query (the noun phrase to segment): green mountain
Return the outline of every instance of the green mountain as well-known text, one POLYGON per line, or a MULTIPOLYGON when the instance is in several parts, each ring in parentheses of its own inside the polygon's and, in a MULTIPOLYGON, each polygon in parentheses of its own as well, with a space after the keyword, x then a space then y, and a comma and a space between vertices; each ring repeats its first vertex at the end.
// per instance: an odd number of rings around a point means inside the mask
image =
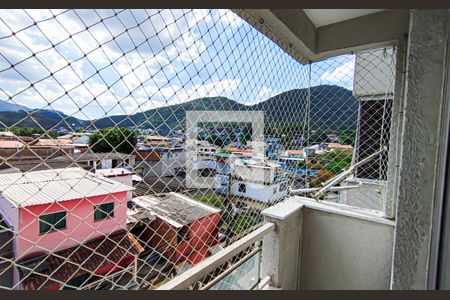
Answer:
POLYGON ((63 127, 67 129, 74 129, 84 127, 90 122, 82 120, 77 118, 68 116, 60 112, 51 110, 38 110, 28 109, 28 111, 23 110, 17 111, 0 111, 0 128, 13 126, 20 127, 41 128, 48 129, 56 129, 60 127, 63 127))
POLYGON ((358 104, 351 91, 338 86, 322 85, 306 89, 295 89, 281 93, 257 104, 251 105, 245 105, 224 97, 205 97, 179 104, 162 107, 131 115, 118 115, 90 121, 85 121, 72 117, 68 117, 59 112, 47 110, 33 110, 27 112, 23 110, 15 112, 7 111, 0 111, 0 124, 8 126, 15 125, 19 127, 38 127, 37 123, 46 129, 59 127, 72 128, 85 127, 89 129, 112 127, 137 127, 141 129, 155 129, 161 134, 166 134, 172 130, 184 126, 185 118, 185 112, 193 110, 224 111, 240 110, 257 111, 265 111, 265 124, 283 125, 304 124, 309 101, 309 118, 312 129, 342 130, 356 128, 358 104))
MULTIPOLYGON (((180 104, 167 106, 128 116, 121 115, 103 118, 93 121, 95 127, 100 128, 117 126, 124 127, 132 127, 137 126, 142 129, 156 129, 160 134, 165 134, 185 123, 185 112, 193 110, 222 111, 242 110, 255 111, 264 111, 266 124, 290 125, 295 124, 304 124, 308 105, 308 89, 293 89, 279 94, 257 104, 249 106, 224 97, 213 97, 201 98, 180 104)), ((338 86, 322 85, 310 88, 310 95, 309 116, 312 129, 343 130, 356 128, 358 104, 351 91, 338 86)))

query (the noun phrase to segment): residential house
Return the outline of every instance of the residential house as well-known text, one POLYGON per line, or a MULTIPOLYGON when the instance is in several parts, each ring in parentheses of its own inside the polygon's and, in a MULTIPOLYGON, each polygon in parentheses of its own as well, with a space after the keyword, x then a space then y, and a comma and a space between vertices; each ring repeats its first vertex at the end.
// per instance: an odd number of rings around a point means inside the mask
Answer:
POLYGON ((177 144, 176 143, 175 139, 157 135, 147 135, 149 136, 145 136, 143 144, 147 146, 154 147, 173 147, 177 144))
POLYGON ((163 146, 141 146, 133 153, 135 156, 135 165, 134 169, 136 173, 143 177, 171 176, 176 174, 177 169, 184 167, 186 159, 184 148, 180 147, 171 147, 171 148, 163 146))
POLYGON ((72 141, 70 143, 74 148, 74 152, 76 153, 85 152, 89 150, 89 137, 93 134, 91 133, 86 132, 82 133, 72 133, 61 136, 58 137, 58 139, 68 140, 72 141))
POLYGON ((135 155, 116 152, 102 153, 97 153, 90 150, 80 153, 76 153, 55 158, 47 161, 51 163, 63 162, 70 166, 78 166, 83 167, 87 165, 89 170, 91 171, 99 169, 109 169, 119 167, 130 169, 134 168, 135 162, 135 155))
POLYGON ((0 131, 0 137, 3 138, 14 138, 15 136, 13 132, 9 131, 0 131))
POLYGON ((218 243, 218 226, 221 210, 212 207, 189 198, 183 195, 172 192, 160 197, 144 196, 134 198, 133 202, 140 212, 142 218, 146 218, 148 223, 143 229, 140 239, 142 244, 152 248, 174 263, 179 263, 187 260, 193 264, 210 255, 209 248, 218 243))
POLYGON ((230 153, 232 154, 226 153, 215 153, 216 161, 216 165, 215 176, 217 184, 216 189, 215 187, 215 192, 224 195, 228 195, 229 192, 232 173, 232 171, 234 164, 237 159, 243 158, 243 156, 241 155, 230 153))
POLYGON ((234 162, 233 175, 232 173, 231 193, 236 196, 243 197, 266 203, 273 203, 282 199, 287 195, 287 174, 279 168, 278 164, 262 160, 252 159, 239 159, 234 162))
POLYGON ((225 147, 224 149, 229 151, 233 154, 239 155, 247 157, 251 157, 253 156, 253 152, 252 148, 248 147, 242 148, 229 147, 225 147))
POLYGON ((0 156, 1 158, 10 162, 24 161, 49 159, 74 153, 74 147, 70 145, 63 143, 55 143, 52 139, 49 143, 47 139, 39 139, 30 142, 26 142, 18 140, 0 140, 0 156))
POLYGON ((339 141, 339 136, 337 134, 331 133, 333 134, 327 134, 327 140, 330 142, 334 143, 338 143, 339 141))
MULTIPOLYGON (((142 179, 138 176, 136 175, 134 171, 132 171, 122 168, 115 168, 111 169, 99 169, 95 170, 95 174, 102 176, 121 183, 131 187, 133 187, 133 181, 141 181, 142 179)), ((131 202, 132 198, 132 192, 131 189, 128 193, 127 198, 127 202, 131 202)))
POLYGON ((334 151, 338 150, 346 152, 348 152, 352 153, 353 151, 353 146, 349 145, 344 145, 337 143, 328 143, 326 147, 326 150, 330 151, 334 151))
POLYGON ((80 168, 60 169, 0 175, 0 213, 3 219, 15 234, 13 246, 15 260, 24 267, 14 268, 14 283, 21 282, 21 289, 56 288, 59 280, 64 281, 86 275, 91 272, 104 274, 120 266, 125 266, 132 262, 135 254, 141 251, 134 239, 123 232, 126 228, 127 196, 132 187, 86 171, 80 168), (92 248, 89 243, 93 243, 101 247, 112 237, 123 249, 111 251, 114 247, 92 256, 92 248), (28 277, 27 266, 34 266, 55 279, 46 281, 40 275, 34 274, 28 277), (73 264, 86 266, 89 271, 76 268, 73 264), (98 255, 105 256, 109 259, 101 261, 98 255), (129 252, 122 250, 130 247, 134 249, 129 252), (57 256, 62 255, 68 259, 62 259, 57 256), (84 255, 71 255, 75 252, 84 255), (65 267, 59 267, 63 262, 65 267), (58 269, 54 274, 52 269, 58 269))
POLYGON ((56 139, 66 140, 70 140, 72 144, 88 144, 89 142, 89 138, 91 134, 92 133, 79 133, 73 132, 68 134, 60 136, 56 139))

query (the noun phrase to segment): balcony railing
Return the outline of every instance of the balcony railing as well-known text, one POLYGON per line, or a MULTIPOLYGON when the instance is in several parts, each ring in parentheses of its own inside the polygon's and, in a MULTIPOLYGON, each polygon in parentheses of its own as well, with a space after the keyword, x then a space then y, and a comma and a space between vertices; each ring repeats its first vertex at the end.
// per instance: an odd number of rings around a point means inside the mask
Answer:
MULTIPOLYGON (((263 238, 263 237, 274 231, 275 225, 269 222, 263 225, 259 228, 210 257, 206 259, 157 289, 162 290, 180 290, 187 289, 228 261, 238 254, 256 243, 259 244, 263 238)), ((253 250, 242 258, 238 262, 204 286, 201 288, 204 289, 210 288, 212 287, 240 266, 260 252, 261 250, 260 246, 255 246, 253 250)), ((261 277, 259 277, 255 284, 261 282, 261 277)))
POLYGON ((393 245, 393 234, 394 222, 384 219, 381 214, 371 210, 346 206, 338 203, 318 202, 312 199, 291 197, 261 212, 266 218, 265 224, 214 255, 208 258, 172 280, 159 287, 160 290, 173 289, 314 289, 383 289, 389 287, 390 277, 391 250, 393 245), (224 264, 238 253, 248 249, 250 245, 254 247, 236 262, 224 268, 224 264), (222 271, 206 283, 201 283, 204 278, 218 269, 222 271))

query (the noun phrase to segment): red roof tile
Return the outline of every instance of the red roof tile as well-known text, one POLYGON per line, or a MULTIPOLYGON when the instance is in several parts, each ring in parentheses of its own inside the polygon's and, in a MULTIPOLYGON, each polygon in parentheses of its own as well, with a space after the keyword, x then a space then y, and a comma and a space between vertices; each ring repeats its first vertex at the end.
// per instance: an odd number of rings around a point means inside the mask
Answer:
POLYGON ((69 280, 87 273, 94 273, 105 266, 112 265, 117 265, 126 258, 138 254, 144 250, 143 248, 133 236, 125 231, 120 231, 109 235, 94 239, 83 244, 43 256, 42 259, 36 258, 26 260, 18 263, 22 281, 23 288, 29 290, 42 289, 50 286, 58 281, 66 282, 69 280), (43 269, 40 272, 36 271, 30 274, 28 270, 24 268, 20 268, 20 265, 33 269, 37 266, 43 269))
POLYGON ((24 146, 25 144, 19 141, 11 140, 0 140, 0 148, 8 149, 9 148, 20 148, 24 146))

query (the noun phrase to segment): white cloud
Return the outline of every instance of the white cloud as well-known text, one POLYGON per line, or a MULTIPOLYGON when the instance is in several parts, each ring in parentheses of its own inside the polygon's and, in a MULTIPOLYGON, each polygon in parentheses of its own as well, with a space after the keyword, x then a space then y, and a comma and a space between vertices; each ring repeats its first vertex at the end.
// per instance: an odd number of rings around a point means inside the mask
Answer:
POLYGON ((344 86, 346 82, 353 81, 355 63, 354 60, 352 60, 337 67, 332 71, 325 71, 321 76, 321 80, 332 83, 336 84, 337 83, 344 83, 344 86))
MULTIPOLYGON (((33 108, 50 107, 83 119, 123 113, 129 114, 204 97, 222 96, 247 103, 269 97, 290 84, 276 77, 278 72, 261 77, 256 75, 267 70, 264 59, 269 60, 276 52, 258 44, 259 40, 253 37, 249 44, 256 47, 242 47, 249 37, 237 34, 240 26, 246 25, 244 21, 228 10, 165 10, 161 12, 154 10, 141 10, 121 11, 116 17, 111 10, 88 10, 62 11, 34 10, 28 13, 38 22, 58 13, 57 18, 43 21, 15 36, 0 40, 0 52, 5 58, 0 57, 0 67, 8 67, 8 61, 13 63, 27 59, 17 70, 0 71, 0 92, 12 95, 22 92, 14 97, 14 101, 33 108), (32 52, 19 42, 19 38, 33 51, 43 51, 34 58, 29 58, 32 52), (40 59, 49 70, 38 66, 35 59, 40 59), (41 81, 33 88, 29 88, 30 82, 41 81), (49 73, 53 73, 51 77, 42 81, 49 73), (95 25, 102 18, 108 18, 95 25), (20 78, 20 74, 24 75, 27 79, 20 78), (59 44, 55 48, 50 44, 59 44), (131 28, 140 23, 138 28, 131 28), (112 41, 113 36, 118 37, 112 41)), ((30 25, 34 21, 22 12, 0 11, 0 19, 8 23, 15 31, 30 25)), ((337 68, 333 71, 322 74, 323 80, 331 80, 347 70, 337 68)), ((9 31, 0 20, 0 35, 7 35, 9 31)))
POLYGON ((220 17, 220 21, 226 25, 236 28, 242 26, 245 22, 245 21, 231 11, 226 9, 218 9, 217 12, 218 13, 220 17))
POLYGON ((272 89, 268 87, 264 86, 260 89, 259 93, 258 93, 261 98, 269 98, 272 94, 272 89))

